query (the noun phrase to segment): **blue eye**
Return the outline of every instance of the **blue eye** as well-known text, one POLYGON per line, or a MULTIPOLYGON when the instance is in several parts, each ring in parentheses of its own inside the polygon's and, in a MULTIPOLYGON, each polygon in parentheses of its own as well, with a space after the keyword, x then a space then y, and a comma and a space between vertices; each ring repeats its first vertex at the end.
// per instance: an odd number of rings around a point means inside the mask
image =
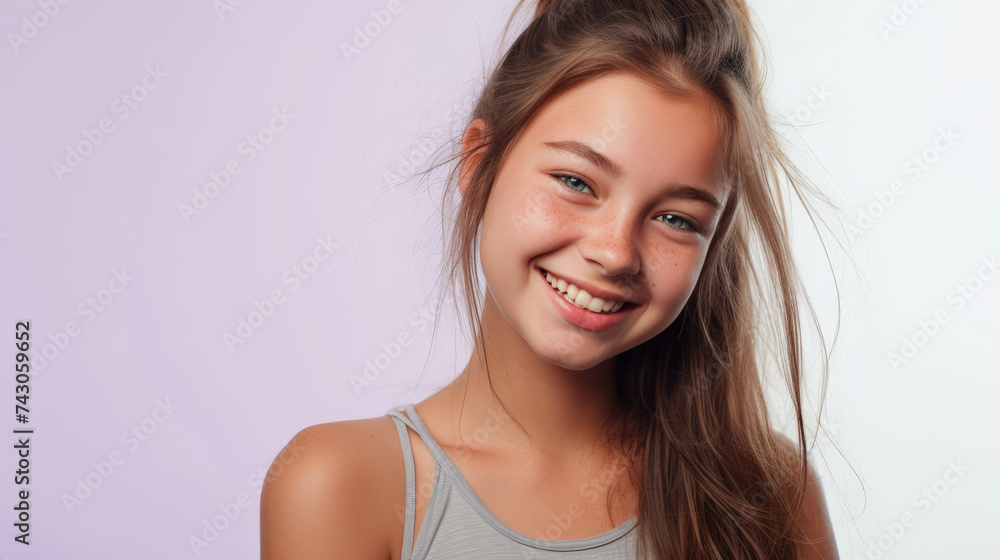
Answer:
POLYGON ((675 214, 668 213, 657 217, 659 218, 670 218, 674 220, 673 222, 662 220, 669 225, 678 229, 685 229, 696 232, 700 229, 690 220, 675 214))
MULTIPOLYGON (((656 219, 663 218, 663 222, 676 229, 690 231, 696 233, 700 233, 701 229, 696 222, 677 214, 669 213, 659 215, 656 219)), ((582 194, 588 194, 582 189, 586 189, 591 194, 593 194, 591 187, 579 177, 572 175, 561 173, 552 175, 564 183, 569 189, 582 194)))
POLYGON ((577 188, 578 187, 592 191, 588 185, 581 179, 577 176, 565 174, 557 174, 553 176, 562 181, 569 188, 577 192, 583 192, 582 190, 577 188), (571 183, 575 181, 575 184, 571 183))

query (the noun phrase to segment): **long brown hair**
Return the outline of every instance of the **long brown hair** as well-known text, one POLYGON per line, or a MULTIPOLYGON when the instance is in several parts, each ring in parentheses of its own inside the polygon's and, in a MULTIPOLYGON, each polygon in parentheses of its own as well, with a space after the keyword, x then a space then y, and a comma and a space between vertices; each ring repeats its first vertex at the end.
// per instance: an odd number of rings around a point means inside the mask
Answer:
MULTIPOLYGON (((626 410, 617 440, 623 454, 636 460, 627 473, 640 490, 637 528, 642 559, 795 559, 794 515, 803 500, 807 469, 802 387, 803 355, 800 319, 803 301, 812 312, 792 260, 785 196, 795 195, 812 218, 807 195, 830 201, 811 186, 784 154, 763 100, 764 75, 750 15, 744 0, 539 0, 533 20, 511 45, 489 77, 469 119, 485 120, 488 136, 483 143, 456 155, 444 191, 445 252, 442 280, 452 290, 458 283, 471 329, 484 344, 480 318, 483 297, 477 275, 479 226, 497 173, 518 136, 541 105, 554 94, 601 74, 630 72, 676 97, 706 92, 715 103, 723 120, 725 175, 732 187, 693 294, 676 320, 659 335, 617 356, 616 385, 626 410), (784 378, 795 414, 798 454, 793 453, 771 426, 762 375, 770 362, 784 378), (464 196, 454 197, 459 172, 474 153, 476 157, 464 196), (449 200, 458 207, 449 214, 449 200)), ((822 375, 824 396, 829 358, 824 348, 822 375)), ((525 3, 520 0, 507 26, 525 3)))

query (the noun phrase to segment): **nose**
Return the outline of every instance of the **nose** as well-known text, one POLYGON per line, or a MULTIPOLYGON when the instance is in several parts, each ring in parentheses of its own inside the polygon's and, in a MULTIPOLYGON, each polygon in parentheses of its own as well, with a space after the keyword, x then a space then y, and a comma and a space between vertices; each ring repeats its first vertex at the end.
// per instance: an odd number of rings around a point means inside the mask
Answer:
POLYGON ((638 246, 639 226, 633 216, 629 216, 624 208, 618 209, 607 207, 600 212, 600 217, 595 216, 590 224, 589 230, 580 250, 584 258, 600 267, 606 276, 616 278, 623 276, 630 278, 640 272, 641 260, 638 246))

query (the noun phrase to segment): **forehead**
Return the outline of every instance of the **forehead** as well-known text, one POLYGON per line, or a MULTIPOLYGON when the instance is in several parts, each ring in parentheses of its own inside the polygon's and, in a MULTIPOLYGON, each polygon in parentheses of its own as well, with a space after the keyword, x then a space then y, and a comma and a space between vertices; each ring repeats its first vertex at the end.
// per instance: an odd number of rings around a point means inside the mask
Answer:
POLYGON ((554 95, 537 111, 524 131, 518 147, 535 152, 548 151, 543 146, 545 142, 575 140, 583 142, 622 165, 624 178, 656 180, 675 179, 714 185, 718 184, 722 137, 719 114, 715 104, 706 93, 697 92, 685 97, 670 96, 641 78, 625 73, 613 73, 591 79, 554 95))

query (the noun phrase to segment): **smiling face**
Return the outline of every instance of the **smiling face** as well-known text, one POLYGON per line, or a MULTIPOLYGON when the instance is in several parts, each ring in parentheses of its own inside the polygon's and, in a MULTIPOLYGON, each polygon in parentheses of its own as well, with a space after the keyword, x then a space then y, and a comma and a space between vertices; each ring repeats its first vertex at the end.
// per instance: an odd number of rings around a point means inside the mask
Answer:
POLYGON ((484 329, 514 330, 541 359, 571 370, 590 368, 663 332, 678 315, 695 287, 726 196, 718 164, 722 138, 713 107, 706 96, 671 98, 636 76, 616 72, 593 79, 558 94, 541 107, 516 141, 499 171, 483 217, 480 256, 487 287, 484 329))

